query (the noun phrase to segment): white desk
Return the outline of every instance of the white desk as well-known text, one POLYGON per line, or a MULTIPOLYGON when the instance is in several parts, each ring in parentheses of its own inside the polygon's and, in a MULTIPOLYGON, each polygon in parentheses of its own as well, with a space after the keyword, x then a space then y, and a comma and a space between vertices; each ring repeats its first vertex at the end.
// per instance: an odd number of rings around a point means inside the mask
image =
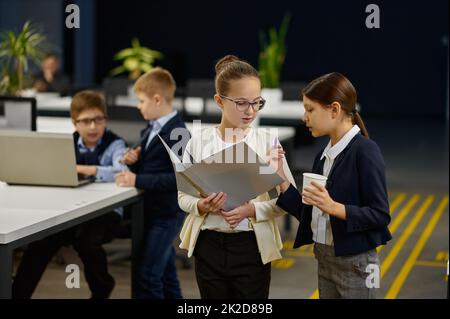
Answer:
POLYGON ((70 105, 73 98, 69 96, 65 97, 59 97, 59 94, 43 94, 41 93, 36 95, 37 109, 39 111, 61 111, 70 112, 70 105))
MULTIPOLYGON (((74 128, 70 118, 64 117, 55 117, 51 116, 47 117, 41 116, 37 116, 37 131, 40 132, 73 134, 74 128)), ((284 126, 260 126, 261 128, 272 129, 276 129, 277 131, 272 133, 278 137, 279 141, 282 143, 289 163, 293 163, 289 160, 292 158, 293 146, 293 139, 295 135, 295 128, 284 126)), ((138 139, 140 130, 145 127, 146 123, 143 120, 142 123, 138 122, 132 122, 125 125, 129 125, 125 128, 121 128, 121 131, 113 130, 127 140, 131 144, 135 143, 131 139, 127 139, 126 137, 135 135, 137 141, 138 139)), ((189 122, 185 122, 187 129, 192 132, 193 123, 189 122)), ((201 123, 201 127, 210 127, 218 124, 205 123, 201 123)))
MULTIPOLYGON (((38 116, 37 119, 37 132, 63 133, 73 133, 74 129, 71 119, 66 117, 38 116)), ((289 139, 294 137, 295 133, 295 129, 291 127, 265 126, 261 126, 262 128, 273 129, 278 129, 278 137, 280 141, 285 141, 289 139)), ((205 123, 201 123, 201 127, 210 127, 218 124, 205 123)), ((192 131, 193 123, 187 122, 186 125, 188 130, 192 131)), ((145 122, 143 121, 141 126, 139 126, 139 129, 144 128, 145 122)))
MULTIPOLYGON (((261 119, 277 120, 288 120, 303 121, 305 109, 302 101, 283 101, 279 104, 275 105, 268 105, 258 113, 261 119)), ((71 97, 59 97, 52 95, 44 95, 42 96, 38 94, 36 97, 37 101, 37 111, 54 112, 69 112, 70 110, 71 97)), ((201 116, 203 111, 203 99, 195 97, 186 97, 183 102, 182 98, 174 98, 174 108, 181 111, 184 105, 186 113, 191 116, 201 116)), ((137 105, 137 100, 135 97, 131 97, 124 95, 120 95, 116 97, 116 104, 118 105, 134 107, 137 105)), ((206 99, 206 114, 215 115, 220 115, 220 110, 213 99, 206 99)), ((358 103, 356 107, 358 111, 361 111, 361 107, 358 103)))
MULTIPOLYGON (((275 119, 295 119, 299 121, 304 119, 304 107, 302 101, 283 101, 279 104, 275 105, 266 105, 266 107, 259 112, 258 116, 262 119, 266 118, 275 119)), ((188 115, 194 116, 198 116, 202 115, 204 102, 202 98, 194 97, 186 97, 184 101, 185 110, 188 115)), ((120 95, 116 97, 116 104, 126 106, 137 106, 137 100, 138 99, 124 95, 120 95)), ((218 115, 222 112, 213 99, 206 99, 206 113, 209 114, 218 115)), ((174 100, 174 106, 180 110, 183 102, 179 97, 174 100)))
MULTIPOLYGON (((267 118, 274 119, 292 119, 303 120, 304 116, 304 107, 302 101, 282 101, 282 103, 278 105, 267 105, 264 109, 260 111, 259 115, 261 119, 267 118)), ((37 95, 37 111, 56 112, 69 112, 70 110, 71 97, 43 96, 37 95)), ((185 110, 189 116, 198 116, 202 115, 203 109, 203 98, 188 97, 184 100, 185 110)), ((124 106, 136 107, 138 99, 120 95, 116 97, 116 104, 124 106)), ((221 112, 219 108, 211 98, 206 101, 206 113, 209 114, 217 115, 221 112)), ((180 111, 182 110, 183 101, 179 98, 174 98, 174 108, 180 111)))
POLYGON ((108 212, 116 208, 131 205, 133 233, 132 244, 133 268, 132 275, 134 279, 134 271, 137 250, 142 240, 143 232, 143 211, 142 198, 139 191, 135 188, 121 188, 112 183, 95 183, 75 188, 27 186, 12 186, 0 182, 0 298, 11 298, 11 290, 12 257, 14 249, 79 224, 108 212))

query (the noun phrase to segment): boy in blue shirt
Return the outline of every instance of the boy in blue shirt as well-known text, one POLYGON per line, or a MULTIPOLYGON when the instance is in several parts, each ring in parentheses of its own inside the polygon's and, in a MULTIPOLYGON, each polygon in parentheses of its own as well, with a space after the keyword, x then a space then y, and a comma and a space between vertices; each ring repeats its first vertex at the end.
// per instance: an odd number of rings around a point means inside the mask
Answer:
MULTIPOLYGON (((71 228, 60 232, 30 244, 25 252, 16 274, 13 284, 13 298, 31 298, 34 291, 48 263, 63 245, 72 245, 77 252, 84 265, 85 277, 92 294, 92 298, 108 298, 115 285, 114 278, 108 273, 107 256, 101 244, 111 241, 114 237, 121 220, 119 212, 113 211, 71 228)), ((77 168, 77 172, 85 176, 94 177, 97 181, 110 182, 114 181, 114 174, 120 171, 126 167, 120 161, 125 151, 126 147, 125 141, 106 128, 106 105, 101 95, 93 91, 83 91, 78 93, 73 97, 71 105, 71 118, 76 130, 73 134, 77 168)))

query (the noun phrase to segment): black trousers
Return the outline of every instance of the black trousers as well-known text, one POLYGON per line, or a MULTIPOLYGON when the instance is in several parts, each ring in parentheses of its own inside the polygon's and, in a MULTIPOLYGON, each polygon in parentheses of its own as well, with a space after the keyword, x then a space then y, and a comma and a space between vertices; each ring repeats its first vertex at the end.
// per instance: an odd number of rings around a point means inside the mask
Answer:
POLYGON ((271 274, 271 263, 263 264, 261 258, 257 245, 254 232, 223 233, 209 230, 202 230, 199 235, 194 252, 195 260, 195 272, 198 285, 202 299, 228 299, 232 298, 245 299, 267 299, 269 295, 269 290, 271 274))
POLYGON ((48 264, 61 247, 65 245, 72 245, 77 252, 84 265, 84 269, 85 277, 92 294, 92 298, 108 298, 115 284, 114 278, 108 273, 106 253, 101 245, 110 241, 114 238, 120 224, 121 217, 115 212, 110 212, 82 224, 47 237, 41 240, 31 243, 25 251, 13 282, 12 293, 13 298, 27 299, 31 297, 43 274, 48 264))

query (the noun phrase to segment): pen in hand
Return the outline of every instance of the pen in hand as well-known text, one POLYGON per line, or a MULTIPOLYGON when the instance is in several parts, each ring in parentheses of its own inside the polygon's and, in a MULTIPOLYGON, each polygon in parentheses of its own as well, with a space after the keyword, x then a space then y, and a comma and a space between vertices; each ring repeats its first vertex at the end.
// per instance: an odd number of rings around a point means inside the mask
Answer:
MULTIPOLYGON (((125 159, 128 153, 131 151, 139 152, 140 150, 140 143, 136 143, 126 150, 125 154, 124 152, 122 159, 119 162, 122 164, 129 164, 131 163, 126 163, 126 161, 125 159)), ((131 160, 134 162, 137 161, 137 158, 133 159, 135 160, 131 160)), ((140 153, 136 154, 138 156, 139 154, 140 153)))
MULTIPOLYGON (((133 151, 137 151, 137 150, 144 141, 145 140, 147 140, 150 133, 151 129, 147 129, 147 131, 143 134, 138 142, 134 144, 129 148, 127 150, 123 155, 122 159, 119 161, 121 164, 125 164, 129 165, 129 163, 125 163, 125 155, 126 157, 128 153, 133 150, 133 151)), ((134 162, 135 162, 138 160, 136 159, 134 162)), ((134 164, 133 162, 132 164, 134 164)), ((140 149, 139 150, 140 152, 140 149)))

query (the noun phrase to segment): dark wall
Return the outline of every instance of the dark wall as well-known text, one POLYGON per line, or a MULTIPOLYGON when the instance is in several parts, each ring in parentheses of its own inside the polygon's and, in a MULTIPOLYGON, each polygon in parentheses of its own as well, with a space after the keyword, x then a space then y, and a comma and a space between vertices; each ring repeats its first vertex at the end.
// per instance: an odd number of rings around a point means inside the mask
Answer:
POLYGON ((288 50, 282 80, 310 80, 324 73, 339 71, 348 76, 357 88, 360 102, 366 114, 412 114, 445 115, 446 100, 448 48, 442 44, 442 38, 448 35, 448 0, 432 1, 260 1, 228 0, 196 2, 192 1, 140 1, 128 0, 123 5, 113 5, 107 1, 98 1, 98 25, 97 42, 98 46, 97 77, 102 78, 115 64, 110 57, 120 49, 128 46, 132 36, 137 36, 145 46, 162 51, 168 57, 162 64, 173 71, 178 82, 182 84, 188 78, 212 78, 215 61, 226 53, 236 54, 256 65, 259 48, 258 32, 273 25, 279 25, 284 13, 289 10, 293 16, 287 39, 288 50), (366 6, 371 3, 379 4, 381 14, 381 29, 369 29, 365 28, 366 6))
POLYGON ((35 24, 45 33, 50 44, 49 49, 61 55, 64 63, 63 48, 64 45, 63 40, 64 3, 60 0, 0 0, 0 31, 13 30, 17 33, 22 29, 23 25, 27 20, 31 20, 35 24))
MULTIPOLYGON (((214 78, 214 62, 225 54, 233 53, 256 65, 259 48, 258 33, 274 25, 278 26, 285 12, 290 11, 293 16, 287 38, 288 51, 282 77, 284 81, 308 80, 330 71, 338 71, 347 75, 356 86, 365 115, 387 115, 444 116, 448 104, 446 100, 448 89, 448 46, 443 45, 443 38, 448 36, 448 0, 379 1, 287 0, 268 1, 224 0, 204 1, 134 0, 118 1, 96 0, 96 6, 84 5, 88 0, 78 0, 82 16, 90 13, 94 16, 94 25, 81 20, 83 35, 92 32, 92 41, 77 48, 68 48, 76 56, 68 58, 80 68, 95 69, 95 80, 99 83, 117 63, 112 58, 117 51, 130 45, 132 36, 138 37, 143 45, 162 51, 166 57, 160 64, 173 72, 178 84, 183 85, 187 78, 214 78), (371 3, 379 4, 381 12, 381 29, 369 29, 365 28, 366 6, 371 3), (85 50, 92 51, 89 55, 82 55, 85 50)), ((53 25, 47 29, 58 38, 61 34, 68 35, 63 30, 64 8, 54 0, 37 1, 25 0, 0 0, 0 26, 7 27, 19 21, 9 21, 20 12, 21 21, 38 13, 45 14, 45 22, 53 25), (45 9, 44 3, 52 3, 59 14, 54 14, 55 8, 45 9)), ((60 45, 63 40, 56 40, 60 45)))

